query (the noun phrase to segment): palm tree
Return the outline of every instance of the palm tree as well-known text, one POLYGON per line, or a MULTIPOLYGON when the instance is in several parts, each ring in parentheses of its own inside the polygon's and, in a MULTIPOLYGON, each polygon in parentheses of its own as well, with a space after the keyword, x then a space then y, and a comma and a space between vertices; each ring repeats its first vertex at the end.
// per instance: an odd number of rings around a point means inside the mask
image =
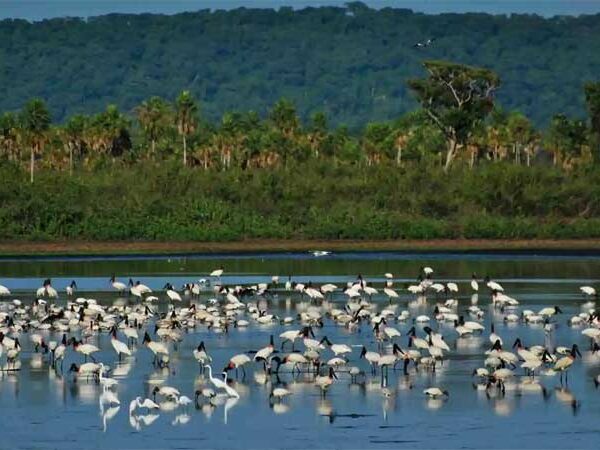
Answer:
POLYGON ((107 106, 106 110, 93 118, 88 137, 92 148, 100 154, 109 155, 113 157, 120 156, 127 150, 131 148, 130 134, 129 131, 130 123, 129 119, 118 110, 117 106, 112 104, 107 106))
MULTIPOLYGON (((516 164, 521 164, 521 153, 527 145, 534 137, 534 131, 533 126, 527 117, 518 112, 513 112, 508 116, 506 125, 508 137, 512 146, 516 164)), ((527 165, 529 165, 529 156, 527 153, 527 165)))
POLYGON ((159 97, 153 97, 144 102, 136 108, 137 117, 141 127, 147 139, 150 140, 151 146, 151 155, 154 159, 156 151, 156 142, 167 126, 170 118, 170 107, 164 100, 159 97))
POLYGON ((319 158, 320 154, 320 148, 328 133, 328 127, 327 116, 322 112, 315 112, 311 117, 311 122, 310 126, 308 130, 307 137, 310 147, 315 158, 319 158))
POLYGON ((73 169, 73 161, 74 153, 79 157, 83 152, 85 133, 89 123, 88 117, 80 114, 76 114, 70 118, 63 127, 62 132, 69 154, 69 173, 72 177, 73 169))
POLYGON ((293 103, 285 99, 280 99, 269 112, 268 117, 271 124, 285 136, 291 138, 300 127, 300 121, 293 103))
POLYGON ((219 150, 221 166, 226 169, 230 168, 232 161, 239 160, 240 154, 244 146, 247 134, 250 130, 247 126, 247 121, 245 115, 237 112, 225 113, 222 118, 221 125, 218 131, 220 137, 219 150))
POLYGON ((502 160, 507 155, 508 135, 507 130, 505 124, 498 123, 488 126, 486 139, 490 148, 492 152, 492 160, 497 161, 502 160))
MULTIPOLYGON (((466 148, 469 159, 469 168, 473 169, 478 160, 479 154, 481 149, 485 149, 489 142, 489 138, 488 131, 489 131, 483 123, 480 123, 476 126, 475 126, 466 144, 466 148)), ((499 146, 495 145, 496 149, 499 146)))
POLYGON ((271 126, 269 131, 267 132, 269 145, 272 150, 279 153, 282 157, 284 166, 287 165, 287 160, 296 156, 302 158, 303 154, 302 149, 297 140, 298 131, 300 130, 300 121, 294 104, 285 99, 280 99, 272 108, 268 114, 268 122, 271 126))
POLYGON ((577 160, 582 157, 588 148, 587 141, 587 127, 584 121, 569 118, 563 114, 557 114, 552 119, 545 140, 546 147, 553 153, 553 163, 556 167, 559 163, 566 169, 573 167, 577 160))
POLYGON ((402 150, 406 147, 410 140, 414 132, 411 130, 406 131, 396 130, 395 134, 394 132, 395 139, 394 143, 397 151, 396 156, 396 165, 401 167, 402 163, 402 150))
POLYGON ((18 149, 19 139, 19 119, 17 114, 11 112, 7 112, 0 116, 0 151, 6 156, 9 161, 15 161, 19 159, 19 153, 18 149))
POLYGON ((257 157, 264 149, 263 142, 266 132, 264 124, 254 112, 246 114, 246 115, 242 122, 242 131, 243 136, 241 144, 241 151, 237 152, 236 155, 239 159, 238 163, 241 168, 245 169, 251 166, 253 159, 257 157))
POLYGON ((34 179, 34 167, 35 155, 40 153, 44 142, 45 136, 51 124, 51 118, 50 113, 44 101, 38 98, 35 98, 26 103, 21 113, 21 123, 30 144, 30 182, 33 183, 34 179))
POLYGON ((183 146, 183 163, 184 167, 187 166, 187 137, 194 132, 197 124, 198 106, 195 100, 189 91, 185 90, 177 98, 175 104, 176 112, 175 116, 177 129, 179 134, 182 138, 183 146))
POLYGON ((368 123, 364 132, 362 142, 364 151, 367 157, 367 165, 370 166, 381 161, 383 157, 388 156, 389 151, 393 147, 395 139, 391 128, 388 124, 372 123, 368 123))

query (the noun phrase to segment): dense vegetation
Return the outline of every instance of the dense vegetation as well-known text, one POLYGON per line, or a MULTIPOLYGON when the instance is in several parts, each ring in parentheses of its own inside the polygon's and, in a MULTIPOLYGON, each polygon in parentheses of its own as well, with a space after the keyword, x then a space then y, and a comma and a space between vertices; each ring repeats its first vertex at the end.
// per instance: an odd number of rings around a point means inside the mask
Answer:
MULTIPOLYGON (((570 107, 550 117, 547 127, 539 128, 531 118, 502 101, 509 82, 491 68, 441 60, 423 60, 418 75, 395 85, 396 92, 410 92, 416 108, 385 122, 370 120, 352 129, 339 123, 349 111, 341 97, 304 117, 290 99, 279 99, 262 113, 238 109, 226 112, 216 121, 205 115, 208 98, 185 89, 166 98, 155 95, 130 106, 126 112, 113 103, 89 114, 77 113, 56 119, 45 97, 26 100, 18 109, 0 114, 0 239, 183 240, 233 240, 249 238, 383 239, 460 237, 471 238, 557 238, 600 237, 600 82, 589 81, 578 87, 586 115, 569 116, 570 107)), ((351 17, 334 8, 304 11, 262 12, 241 10, 231 13, 182 15, 181 20, 222 20, 249 16, 249 30, 274 13, 279 21, 262 25, 274 30, 286 22, 290 29, 300 26, 302 15, 331 14, 332 19, 364 24, 356 32, 390 14, 423 19, 405 12, 386 10, 377 13, 353 3, 351 17)), ((61 31, 90 26, 75 20, 67 27, 53 21, 39 25, 9 24, 18 27, 57 25, 61 31)), ((127 55, 119 54, 113 67, 123 67, 130 63, 127 55)), ((307 48, 307 60, 301 65, 288 60, 292 72, 314 58, 307 48)), ((481 21, 512 21, 517 19, 481 17, 481 21)), ((159 21, 168 19, 146 16, 129 19, 159 21)), ((114 49, 126 48, 129 42, 114 41, 114 49)), ((237 99, 251 100, 253 95, 238 95, 237 99)), ((371 60, 364 53, 355 62, 371 60)), ((85 105, 95 105, 95 99, 86 98, 85 105)), ((112 71, 97 71, 101 78, 112 71)), ((171 68, 176 78, 182 72, 171 68)), ((125 20, 120 17, 97 20, 125 20)))
POLYGON ((269 105, 284 97, 294 102, 301 118, 307 122, 313 113, 323 111, 335 125, 345 124, 355 131, 368 122, 391 120, 418 106, 405 81, 420 74, 423 59, 444 59, 493 69, 504 82, 498 98, 507 110, 519 110, 540 127, 546 127, 555 113, 581 118, 585 112, 581 83, 596 78, 600 72, 600 16, 542 18, 534 15, 495 16, 483 14, 446 14, 431 16, 400 9, 370 9, 356 2, 347 8, 325 7, 321 8, 264 10, 242 8, 230 11, 202 11, 171 16, 149 15, 113 15, 87 19, 54 19, 32 24, 21 20, 0 21, 0 111, 19 110, 27 97, 45 98, 55 120, 59 122, 76 113, 96 113, 112 103, 128 113, 151 95, 171 99, 186 89, 201 102, 202 114, 208 121, 217 122, 225 112, 253 110, 264 116, 269 105), (418 50, 413 43, 436 36, 434 45, 418 50))
POLYGON ((249 238, 399 239, 404 238, 423 239, 449 237, 484 238, 563 238, 600 237, 600 170, 580 171, 576 177, 554 168, 517 166, 505 162, 481 167, 476 172, 464 167, 455 167, 450 176, 443 176, 441 169, 409 167, 334 165, 329 161, 311 161, 296 165, 269 170, 251 171, 235 168, 224 172, 183 169, 173 162, 162 164, 160 168, 140 165, 107 169, 90 176, 79 172, 70 177, 67 172, 41 171, 33 184, 28 183, 26 173, 6 165, 0 169, 0 239, 51 239, 64 238, 100 240, 196 240, 219 241, 249 238))
POLYGON ((18 114, 4 113, 0 118, 0 239, 189 240, 230 240, 248 238, 277 238, 374 239, 462 237, 471 238, 559 238, 600 237, 600 168, 597 164, 600 102, 600 82, 584 86, 590 120, 584 121, 557 114, 546 132, 541 134, 524 115, 495 108, 491 93, 501 81, 489 70, 438 61, 426 62, 427 76, 409 82, 424 107, 390 122, 370 123, 356 136, 343 127, 329 127, 326 114, 316 113, 307 124, 301 121, 290 101, 277 101, 263 121, 255 113, 227 113, 216 127, 199 119, 199 103, 185 90, 172 103, 155 96, 137 106, 133 117, 121 113, 114 105, 93 116, 73 115, 62 125, 54 125, 44 100, 31 99, 18 114))

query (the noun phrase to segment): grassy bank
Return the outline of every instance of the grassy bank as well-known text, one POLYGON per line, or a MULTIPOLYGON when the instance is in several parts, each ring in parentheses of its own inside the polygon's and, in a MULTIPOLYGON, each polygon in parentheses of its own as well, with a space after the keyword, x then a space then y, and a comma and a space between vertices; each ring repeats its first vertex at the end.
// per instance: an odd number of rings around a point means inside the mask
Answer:
POLYGON ((40 171, 33 186, 24 172, 8 165, 0 167, 0 241, 49 243, 70 240, 89 242, 119 241, 236 243, 250 241, 306 241, 311 248, 314 241, 413 241, 447 239, 552 240, 575 239, 600 239, 600 170, 594 167, 573 174, 545 167, 524 168, 501 163, 473 170, 459 168, 446 175, 437 167, 335 165, 328 162, 299 164, 274 169, 217 171, 186 170, 165 163, 130 167, 111 165, 93 172, 77 172, 71 178, 64 172, 40 171))

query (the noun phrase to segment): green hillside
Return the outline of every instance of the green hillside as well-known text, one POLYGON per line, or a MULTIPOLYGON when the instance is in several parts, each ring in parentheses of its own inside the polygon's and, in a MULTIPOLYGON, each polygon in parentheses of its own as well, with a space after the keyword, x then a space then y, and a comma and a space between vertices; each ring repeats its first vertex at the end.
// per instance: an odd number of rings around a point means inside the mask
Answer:
POLYGON ((172 98, 187 88, 200 102, 205 119, 216 120, 228 110, 254 110, 262 114, 282 96, 292 100, 304 119, 316 111, 324 111, 333 123, 359 127, 368 122, 391 119, 416 108, 416 103, 406 84, 409 78, 422 74, 421 63, 424 59, 442 59, 491 68, 503 79, 498 99, 503 108, 520 110, 540 126, 547 125, 552 115, 559 112, 571 116, 583 116, 585 111, 581 87, 584 81, 596 79, 600 71, 600 16, 544 18, 528 15, 506 17, 481 14, 448 14, 432 16, 399 9, 373 10, 356 3, 347 9, 330 7, 324 8, 265 10, 202 11, 171 16, 149 15, 112 15, 88 19, 57 19, 34 23, 18 20, 0 21, 0 110, 16 110, 22 107, 24 100, 35 96, 45 98, 56 121, 77 112, 96 113, 112 102, 127 112, 152 95, 172 98), (425 49, 414 48, 412 44, 430 37, 438 38, 433 45, 425 49))

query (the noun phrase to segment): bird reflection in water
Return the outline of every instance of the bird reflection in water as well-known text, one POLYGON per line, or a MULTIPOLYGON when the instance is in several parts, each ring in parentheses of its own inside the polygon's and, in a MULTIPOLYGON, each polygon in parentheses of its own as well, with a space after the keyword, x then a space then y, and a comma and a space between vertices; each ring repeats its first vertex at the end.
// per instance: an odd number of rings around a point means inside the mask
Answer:
POLYGON ((556 399, 561 403, 570 407, 573 415, 577 415, 580 407, 580 403, 574 395, 569 388, 563 387, 555 387, 555 393, 556 399))
POLYGON ((438 410, 443 406, 447 399, 443 398, 427 398, 425 404, 426 408, 430 410, 438 410))
POLYGON ((181 425, 185 425, 189 423, 191 419, 190 415, 186 413, 182 413, 184 414, 179 414, 172 420, 171 425, 176 426, 181 425))
POLYGON ((126 378, 129 374, 133 366, 130 362, 122 362, 118 364, 117 364, 112 371, 112 376, 117 379, 122 379, 126 378))
POLYGON ((216 409, 218 407, 212 403, 208 402, 209 403, 205 403, 200 406, 199 407, 204 415, 209 420, 216 409))
POLYGON ((396 400, 395 402, 396 397, 395 392, 388 388, 383 388, 381 392, 383 400, 382 403, 382 412, 383 420, 387 422, 388 412, 395 410, 396 404, 396 400))
POLYGON ((413 389, 413 384, 410 377, 408 376, 403 376, 398 378, 397 386, 397 390, 400 391, 409 391, 413 389))
POLYGON ((270 406, 272 410, 275 414, 284 414, 290 411, 290 407, 288 404, 280 402, 275 402, 277 403, 271 403, 270 406))
POLYGON ((117 396, 117 394, 110 390, 104 390, 100 396, 98 400, 99 404, 100 415, 102 418, 103 432, 106 432, 107 428, 107 423, 116 416, 120 408, 120 402, 117 396), (104 406, 108 406, 107 410, 104 406))
POLYGON ((493 409, 494 413, 500 416, 509 416, 513 412, 515 403, 509 399, 503 398, 501 399, 497 399, 495 400, 493 409))
POLYGON ((44 361, 43 359, 43 355, 41 354, 34 353, 31 357, 30 362, 30 366, 32 370, 38 370, 42 369, 44 361))
POLYGON ((78 380, 78 381, 69 384, 69 391, 72 398, 80 401, 85 404, 92 404, 97 401, 98 391, 100 390, 99 386, 91 383, 86 382, 82 382, 78 380))
POLYGON ((117 414, 119 412, 120 406, 113 406, 109 408, 102 414, 103 433, 107 431, 107 425, 108 421, 112 420, 117 414))
POLYGON ((142 427, 148 427, 152 425, 160 416, 159 414, 154 414, 150 413, 145 415, 130 415, 129 418, 130 426, 136 430, 141 432, 142 427))
POLYGON ((235 397, 231 397, 226 400, 224 407, 224 424, 228 424, 228 415, 231 409, 235 407, 239 400, 239 398, 235 397))
POLYGON ((330 423, 333 423, 335 416, 335 412, 332 404, 330 400, 326 398, 321 398, 317 404, 317 414, 321 416, 328 417, 330 423))

